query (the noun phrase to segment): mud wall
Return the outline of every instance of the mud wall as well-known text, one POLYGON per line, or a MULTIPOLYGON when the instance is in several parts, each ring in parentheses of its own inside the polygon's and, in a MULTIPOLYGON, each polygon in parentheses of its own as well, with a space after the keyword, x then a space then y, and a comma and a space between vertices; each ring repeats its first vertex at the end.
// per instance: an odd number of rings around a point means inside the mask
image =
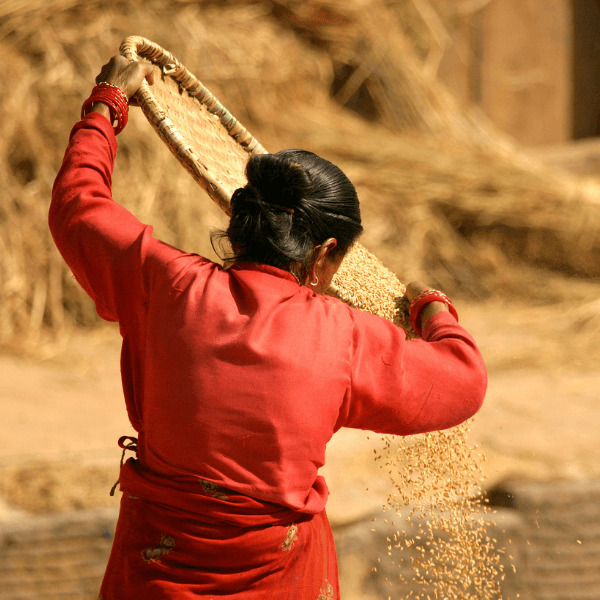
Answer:
POLYGON ((596 13, 585 0, 574 0, 576 4, 586 5, 585 10, 574 11, 570 0, 493 0, 478 11, 454 18, 451 24, 452 44, 447 47, 440 67, 439 76, 465 104, 479 106, 499 129, 528 145, 555 144, 572 139, 575 129, 579 138, 590 134, 590 101, 598 88, 589 75, 593 61, 589 43, 599 36, 587 13, 596 13), (578 86, 573 86, 574 68, 577 74, 578 86))

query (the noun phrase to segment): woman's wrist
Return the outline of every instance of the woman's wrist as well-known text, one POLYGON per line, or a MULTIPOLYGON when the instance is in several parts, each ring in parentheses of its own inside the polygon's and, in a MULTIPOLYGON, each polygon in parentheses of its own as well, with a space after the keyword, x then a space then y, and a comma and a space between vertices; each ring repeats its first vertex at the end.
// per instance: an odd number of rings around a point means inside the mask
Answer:
POLYGON ((110 121, 111 118, 109 106, 104 103, 101 102, 97 102, 92 105, 90 112, 96 112, 103 115, 104 116, 110 121))
POLYGON ((129 108, 128 98, 124 91, 120 87, 107 82, 100 82, 94 87, 90 96, 83 104, 81 112, 81 118, 92 111, 107 115, 102 105, 108 107, 108 117, 114 128, 115 135, 121 132, 127 123, 129 108))
POLYGON ((420 323, 421 331, 424 331, 428 321, 436 314, 440 312, 449 312, 449 307, 445 303, 438 301, 433 301, 426 305, 422 310, 420 314, 420 323))
POLYGON ((413 282, 407 286, 406 297, 410 301, 409 312, 410 321, 414 331, 421 338, 427 323, 432 316, 441 311, 449 311, 458 321, 458 316, 456 311, 450 300, 444 293, 426 286, 420 282, 413 282))

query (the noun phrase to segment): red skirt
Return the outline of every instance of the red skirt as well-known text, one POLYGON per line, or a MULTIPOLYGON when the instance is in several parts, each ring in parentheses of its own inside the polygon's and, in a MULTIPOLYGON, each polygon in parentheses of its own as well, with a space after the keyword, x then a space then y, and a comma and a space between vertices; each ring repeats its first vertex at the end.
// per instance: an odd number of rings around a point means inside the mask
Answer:
POLYGON ((281 506, 263 502, 232 492, 200 479, 192 483, 168 481, 142 470, 138 462, 131 459, 122 466, 120 482, 123 494, 114 542, 100 593, 100 600, 126 600, 207 599, 264 600, 274 598, 281 600, 331 600, 339 598, 337 561, 332 533, 325 511, 315 515, 301 514, 281 506))

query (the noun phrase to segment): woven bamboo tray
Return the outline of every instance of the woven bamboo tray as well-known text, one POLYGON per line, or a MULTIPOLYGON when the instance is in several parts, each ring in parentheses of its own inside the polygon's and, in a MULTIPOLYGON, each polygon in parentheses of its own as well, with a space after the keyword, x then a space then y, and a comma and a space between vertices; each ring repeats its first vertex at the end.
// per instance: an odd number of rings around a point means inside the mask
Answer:
MULTIPOLYGON (((208 89, 171 54, 158 45, 142 37, 132 36, 124 40, 119 51, 129 60, 147 60, 155 65, 154 85, 143 83, 136 98, 149 122, 179 161, 206 192, 226 213, 230 215, 230 199, 234 191, 246 184, 245 165, 250 155, 268 153, 263 147, 208 89)), ((405 329, 409 335, 413 334, 409 322, 406 303, 403 299, 405 288, 392 273, 385 268, 379 260, 357 242, 347 254, 328 292, 355 307, 386 318, 405 329)))

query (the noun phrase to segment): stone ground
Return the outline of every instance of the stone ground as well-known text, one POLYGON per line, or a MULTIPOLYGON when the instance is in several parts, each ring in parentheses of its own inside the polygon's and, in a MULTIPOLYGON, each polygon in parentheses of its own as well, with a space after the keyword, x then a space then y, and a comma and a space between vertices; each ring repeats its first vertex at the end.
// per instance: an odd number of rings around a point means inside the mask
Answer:
MULTIPOLYGON (((489 368, 489 389, 484 407, 472 422, 470 440, 485 453, 486 487, 509 478, 566 480, 600 476, 600 447, 596 443, 600 426, 600 344, 597 340, 600 329, 600 307, 596 301, 600 285, 585 284, 553 304, 536 306, 495 300, 483 304, 457 303, 462 322, 479 343, 489 368)), ((41 361, 8 354, 0 355, 0 403, 3 417, 0 421, 0 499, 4 495, 4 503, 35 511, 116 505, 117 498, 108 498, 106 489, 116 477, 120 453, 115 443, 120 436, 132 433, 123 405, 119 377, 119 339, 113 328, 74 335, 64 349, 41 361)), ((350 522, 363 516, 384 503, 389 484, 374 459, 373 448, 381 444, 376 435, 354 430, 341 430, 329 444, 325 474, 332 492, 328 508, 332 523, 350 522)))

